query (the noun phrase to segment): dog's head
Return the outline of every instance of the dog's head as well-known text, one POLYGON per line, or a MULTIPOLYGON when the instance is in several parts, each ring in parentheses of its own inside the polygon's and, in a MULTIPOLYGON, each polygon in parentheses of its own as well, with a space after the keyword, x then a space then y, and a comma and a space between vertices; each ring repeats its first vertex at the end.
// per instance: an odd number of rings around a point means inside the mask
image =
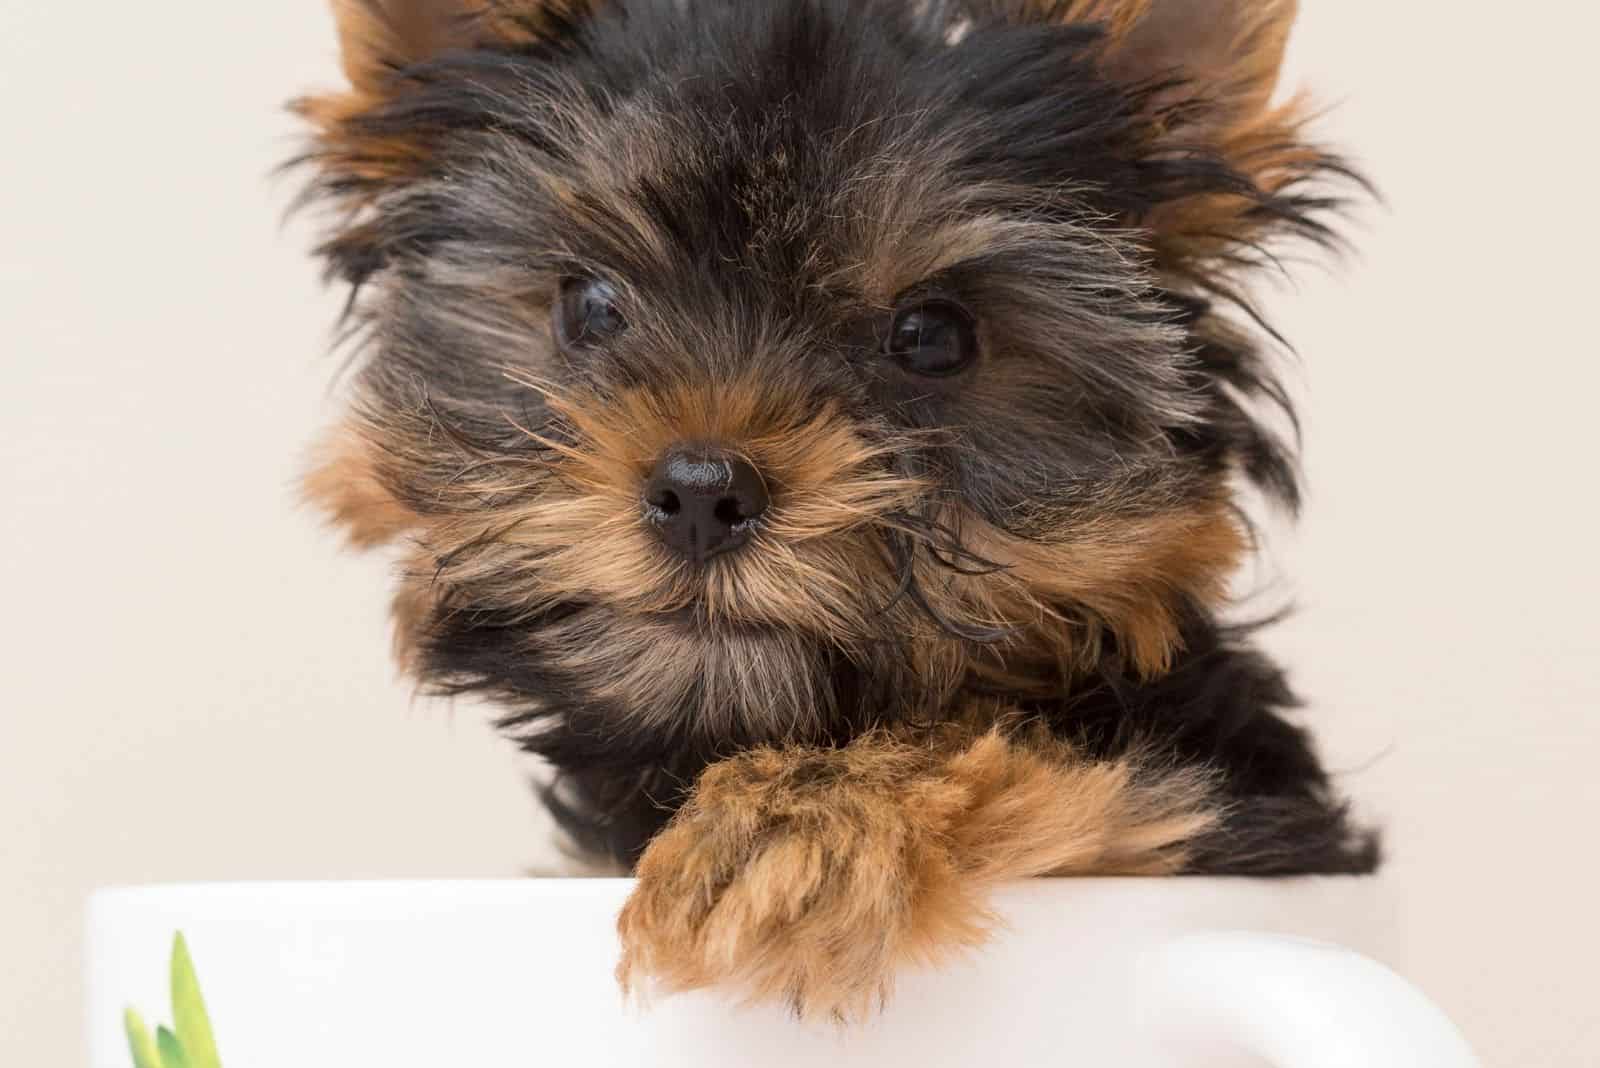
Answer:
POLYGON ((359 543, 404 546, 396 614, 403 662, 437 688, 488 691, 543 725, 550 750, 575 731, 629 749, 827 734, 836 724, 934 713, 963 686, 1029 693, 1114 659, 1131 673, 1160 673, 1178 646, 1184 616, 1217 600, 1246 543, 1232 498, 1237 475, 1293 502, 1292 463, 1253 403, 1282 399, 1244 322, 1239 282, 1284 236, 1326 240, 1324 179, 1348 173, 1301 137, 1301 110, 1272 100, 1294 0, 336 0, 349 88, 296 105, 314 125, 312 194, 337 212, 324 251, 332 276, 355 287, 352 313, 365 347, 350 416, 325 442, 307 486, 359 543))

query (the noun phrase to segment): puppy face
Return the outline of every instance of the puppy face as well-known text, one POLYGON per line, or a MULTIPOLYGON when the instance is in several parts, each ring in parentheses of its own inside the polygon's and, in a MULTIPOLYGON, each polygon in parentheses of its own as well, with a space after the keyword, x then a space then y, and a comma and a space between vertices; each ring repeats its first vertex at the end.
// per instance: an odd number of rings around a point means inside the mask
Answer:
POLYGON ((964 686, 1046 691, 1112 657, 1147 675, 1168 663, 1185 613, 1216 599, 1244 544, 1229 497, 1235 473, 1292 497, 1293 473, 1277 441, 1249 414, 1251 396, 1278 396, 1249 335, 1213 309, 1276 236, 1326 236, 1318 215, 1332 203, 1307 184, 1340 168, 1301 141, 1295 111, 1268 105, 1292 5, 1275 0, 911 3, 904 0, 620 0, 591 4, 506 0, 487 8, 416 0, 341 0, 349 91, 300 102, 316 129, 313 194, 342 210, 323 250, 333 274, 352 283, 365 349, 350 416, 325 442, 307 487, 363 545, 399 541, 406 561, 395 609, 402 659, 438 688, 485 690, 509 702, 555 756, 575 736, 615 738, 621 750, 829 735, 844 725, 939 713, 964 686))

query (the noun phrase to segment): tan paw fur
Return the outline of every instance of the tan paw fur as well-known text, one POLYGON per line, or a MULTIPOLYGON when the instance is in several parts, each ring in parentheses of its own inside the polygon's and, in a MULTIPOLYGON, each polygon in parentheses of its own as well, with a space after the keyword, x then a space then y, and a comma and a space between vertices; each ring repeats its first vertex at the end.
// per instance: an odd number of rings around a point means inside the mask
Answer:
POLYGON ((997 730, 976 736, 952 730, 911 738, 874 733, 844 748, 759 749, 716 764, 703 774, 689 803, 648 848, 637 869, 639 883, 618 921, 624 951, 617 975, 628 990, 649 984, 670 992, 726 984, 749 1000, 786 1002, 798 1015, 849 1020, 867 1015, 888 997, 898 968, 929 963, 983 941, 994 920, 985 904, 986 891, 1000 880, 1051 874, 1167 874, 1182 868, 1185 842, 1213 825, 1207 780, 1193 772, 1161 772, 1127 762, 1089 762, 1058 742, 1008 737, 997 730))

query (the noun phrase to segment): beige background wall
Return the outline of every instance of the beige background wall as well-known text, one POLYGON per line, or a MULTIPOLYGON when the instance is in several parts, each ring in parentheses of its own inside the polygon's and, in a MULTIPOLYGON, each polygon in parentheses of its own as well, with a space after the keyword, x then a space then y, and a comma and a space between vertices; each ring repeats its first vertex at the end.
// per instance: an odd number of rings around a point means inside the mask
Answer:
MULTIPOLYGON (((276 225, 288 191, 267 174, 293 147, 282 98, 334 76, 331 29, 317 0, 61 4, 0 0, 0 930, 0 1062, 56 1066, 78 1059, 79 907, 90 886, 151 880, 511 874, 542 851, 520 768, 473 708, 413 702, 386 664, 383 564, 344 556, 290 500, 298 450, 328 413, 334 362, 322 356, 339 298, 317 288, 302 228, 276 225)), ((1369 217, 1362 258, 1336 275, 1308 272, 1272 303, 1303 351, 1313 498, 1300 534, 1279 552, 1303 610, 1273 641, 1292 659, 1348 787, 1390 824, 1402 940, 1391 955, 1458 1017, 1492 1065, 1578 1068, 1600 1057, 1596 834, 1600 805, 1600 567, 1596 567, 1596 229, 1593 203, 1594 15, 1567 0, 1504 6, 1445 0, 1306 0, 1294 71, 1339 105, 1325 127, 1382 181, 1391 209, 1369 217)))

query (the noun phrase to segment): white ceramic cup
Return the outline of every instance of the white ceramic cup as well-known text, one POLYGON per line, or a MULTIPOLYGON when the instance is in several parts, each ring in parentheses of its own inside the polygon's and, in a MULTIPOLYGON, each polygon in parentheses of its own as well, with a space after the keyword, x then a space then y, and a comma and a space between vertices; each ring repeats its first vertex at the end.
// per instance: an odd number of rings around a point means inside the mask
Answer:
POLYGON ((988 947, 935 970, 907 972, 883 1015, 863 1025, 802 1024, 777 1007, 739 1007, 729 993, 713 991, 656 999, 646 1006, 624 1003, 612 975, 618 949, 614 920, 632 882, 576 879, 532 881, 219 885, 116 889, 95 894, 89 910, 88 1019, 92 1068, 131 1068, 123 1012, 133 1006, 151 1025, 170 1018, 167 963, 175 933, 182 931, 198 973, 225 1068, 497 1068, 565 1065, 682 1068, 1065 1066, 1080 1068, 1215 1068, 1264 1064, 1289 1068, 1464 1068, 1478 1063, 1451 1022, 1416 989, 1357 950, 1381 954, 1387 910, 1373 880, 1121 879, 1037 880, 1003 887, 994 900, 1004 924, 988 947))

